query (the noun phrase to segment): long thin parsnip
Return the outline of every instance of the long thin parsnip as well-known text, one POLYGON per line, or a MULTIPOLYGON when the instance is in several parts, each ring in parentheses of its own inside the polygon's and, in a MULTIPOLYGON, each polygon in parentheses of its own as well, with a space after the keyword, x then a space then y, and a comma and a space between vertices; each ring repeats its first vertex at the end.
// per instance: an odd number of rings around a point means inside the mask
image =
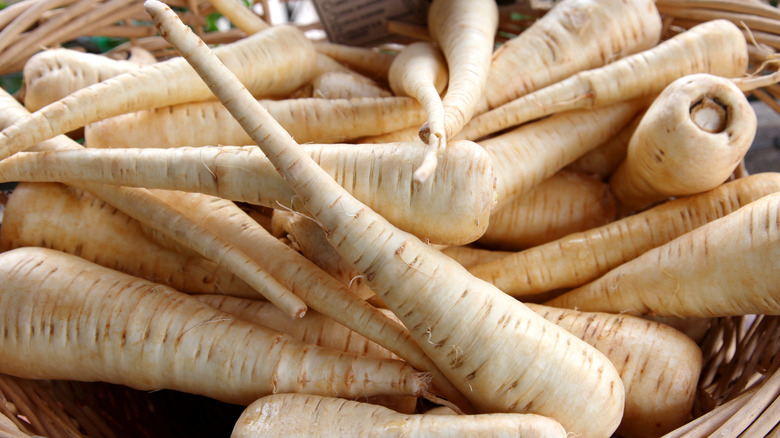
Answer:
POLYGON ((449 379, 479 410, 487 412, 528 411, 554 417, 568 431, 585 436, 603 436, 611 434, 618 426, 623 411, 624 389, 616 370, 606 357, 589 345, 544 319, 520 303, 490 285, 475 278, 456 263, 410 234, 401 231, 343 190, 331 177, 315 164, 240 84, 235 77, 165 5, 155 0, 147 0, 145 6, 164 35, 191 64, 268 156, 305 204, 307 209, 326 231, 332 245, 366 277, 370 286, 399 318, 426 353, 449 379))
POLYGON ((365 301, 355 296, 338 281, 297 252, 275 238, 230 201, 200 194, 156 190, 154 194, 174 206, 193 222, 215 233, 217 237, 227 241, 265 267, 274 277, 279 279, 294 293, 299 296, 313 309, 395 353, 417 369, 429 373, 434 387, 431 391, 446 398, 451 404, 464 411, 472 411, 470 404, 441 373, 411 337, 403 325, 365 301))
POLYGON ((388 81, 389 71, 396 55, 370 48, 349 46, 325 41, 320 41, 313 44, 317 52, 325 55, 350 68, 375 80, 388 81))
POLYGON ((669 201, 647 210, 594 229, 572 234, 551 242, 513 254, 496 261, 492 261, 470 267, 469 271, 476 276, 492 283, 505 292, 516 297, 526 296, 554 290, 576 287, 596 279, 610 270, 646 252, 696 228, 732 212, 766 195, 780 191, 780 173, 763 173, 741 178, 704 193, 669 201))
POLYGON ((571 171, 561 170, 544 180, 528 192, 515 197, 501 208, 493 211, 490 216, 488 228, 477 242, 489 248, 516 251, 545 243, 573 233, 587 230, 613 221, 617 214, 617 203, 609 185, 587 174, 571 171))
POLYGON ((653 102, 642 117, 628 145, 626 158, 610 178, 610 184, 625 213, 633 212, 668 198, 688 195, 711 190, 726 181, 743 159, 754 139, 757 127, 757 117, 745 94, 729 79, 708 74, 694 74, 682 77, 670 83, 653 102))
POLYGON ((618 133, 601 145, 582 156, 566 167, 567 169, 589 173, 594 175, 604 180, 608 180, 616 168, 622 163, 625 158, 628 145, 633 134, 641 119, 643 112, 638 114, 635 118, 618 133))
POLYGON ((555 3, 554 7, 516 37, 509 40, 494 52, 484 94, 490 108, 494 108, 541 88, 548 86, 580 71, 596 68, 628 55, 651 48, 658 43, 661 32, 661 18, 655 6, 655 2, 650 0, 633 1, 611 0, 566 0, 555 3))
MULTIPOLYGON (((117 116, 90 124, 85 129, 85 145, 95 148, 164 147, 221 145, 251 145, 252 141, 219 102, 195 102, 146 110, 117 116)), ((329 99, 307 98, 276 100, 263 100, 262 104, 293 138, 300 143, 327 143, 340 142, 364 136, 381 135, 411 126, 418 127, 425 119, 425 111, 415 100, 407 97, 388 97, 380 98, 329 99)))
POLYGON ((593 346, 606 355, 618 369, 626 389, 626 406, 622 422, 616 434, 628 438, 647 438, 658 437, 682 425, 690 420, 703 360, 699 346, 684 334, 666 325, 629 315, 589 312, 555 308, 536 304, 529 304, 530 308, 593 346))
POLYGON ((73 254, 103 266, 166 285, 183 292, 192 293, 226 294, 251 298, 259 298, 257 292, 225 268, 199 256, 186 256, 162 247, 149 239, 144 232, 140 223, 105 202, 82 190, 54 183, 20 183, 14 189, 5 207, 0 235, 0 248, 7 250, 23 246, 36 246, 49 248, 73 254))
POLYGON ((471 119, 482 101, 484 88, 487 80, 498 22, 498 11, 494 0, 433 0, 428 11, 428 27, 433 40, 438 44, 447 62, 449 79, 446 93, 443 98, 444 112, 444 140, 448 141, 461 131, 462 127, 471 119))
POLYGON ((426 180, 436 168, 438 157, 446 143, 444 107, 440 95, 447 85, 448 79, 447 64, 440 50, 429 42, 417 42, 409 45, 400 53, 396 57, 390 67, 388 78, 391 90, 398 96, 410 96, 419 101, 425 110, 427 120, 426 125, 427 131, 420 137, 428 139, 430 149, 423 163, 416 173, 415 180, 420 181, 426 180))
POLYGON ((314 97, 326 99, 380 98, 393 96, 391 92, 374 81, 361 75, 348 72, 341 72, 335 71, 319 73, 312 81, 312 93, 314 97))
POLYGON ((532 414, 427 415, 423 414, 405 415, 377 405, 336 398, 299 394, 279 394, 258 399, 244 410, 233 428, 230 438, 286 437, 298 434, 310 437, 356 436, 386 437, 431 438, 458 436, 482 436, 499 437, 520 436, 526 438, 564 438, 568 435, 561 425, 549 418, 532 414))
POLYGON ((780 315, 780 243, 780 193, 775 192, 750 203, 731 213, 684 234, 629 261, 608 272, 596 280, 553 299, 547 304, 558 307, 576 307, 583 310, 684 317, 713 317, 755 314, 780 315))
POLYGON ((403 362, 365 358, 305 344, 289 336, 233 317, 173 289, 99 266, 72 255, 42 248, 27 247, 0 253, 3 280, 0 306, 4 313, 1 325, 0 350, 4 359, 0 365, 0 372, 24 378, 112 382, 143 390, 172 389, 203 395, 230 403, 247 404, 261 396, 281 392, 300 392, 356 398, 370 394, 419 395, 427 390, 426 377, 403 362))
MULTIPOLYGON (((92 122, 120 114, 152 108, 209 99, 213 98, 208 89, 194 74, 182 58, 174 58, 110 78, 100 83, 81 89, 66 97, 43 108, 0 132, 0 159, 26 149, 39 142, 84 126, 92 122)), ((216 50, 220 57, 239 77, 248 89, 257 96, 284 96, 311 80, 315 71, 315 54, 312 44, 299 29, 291 26, 275 26, 231 44, 221 46, 216 50)))
MULTIPOLYGON (((379 212, 395 225, 433 243, 458 244, 471 243, 484 233, 495 198, 493 164, 484 148, 471 142, 450 142, 435 174, 423 184, 413 183, 413 173, 422 161, 425 152, 419 142, 357 146, 351 144, 303 146, 313 159, 354 196, 379 212)), ((11 181, 99 182, 132 186, 200 192, 236 201, 241 201, 273 208, 285 207, 302 210, 301 200, 275 171, 272 164, 256 146, 159 149, 89 149, 40 153, 24 152, 0 162, 0 180, 11 181)))
POLYGON ((746 73, 748 57, 747 44, 744 36, 737 26, 727 20, 714 20, 696 26, 647 50, 626 57, 601 67, 579 72, 565 79, 516 99, 473 118, 463 129, 457 138, 476 140, 498 131, 552 114, 573 109, 594 108, 625 100, 655 95, 676 79, 695 73, 708 73, 729 78, 742 76, 746 73))

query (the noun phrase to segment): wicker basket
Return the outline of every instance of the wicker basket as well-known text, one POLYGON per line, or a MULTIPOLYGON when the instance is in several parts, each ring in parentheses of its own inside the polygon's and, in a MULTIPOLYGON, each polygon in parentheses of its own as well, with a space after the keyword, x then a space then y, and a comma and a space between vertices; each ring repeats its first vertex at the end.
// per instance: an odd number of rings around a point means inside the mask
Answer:
MULTIPOLYGON (((223 403, 202 397, 170 391, 143 392, 112 384, 56 381, 35 381, 0 375, 0 437, 23 437, 39 435, 53 437, 145 437, 194 435, 228 436, 243 407, 223 403)), ((780 436, 780 316, 749 316, 712 319, 700 343, 704 356, 704 366, 690 423, 667 435, 673 437, 732 436, 780 436)), ((130 46, 139 46, 149 50, 160 60, 174 53, 155 33, 138 0, 24 0, 0 11, 0 75, 20 70, 26 60, 41 47, 50 47, 94 35, 129 38, 129 42, 115 50, 120 51, 130 46)), ((717 15, 745 23, 745 7, 758 1, 711 2, 658 0, 659 9, 665 14, 667 35, 717 15), (707 5, 722 5, 725 9, 706 9, 707 5)), ((206 32, 205 25, 213 9, 206 0, 168 0, 170 5, 179 7, 181 17, 209 43, 225 43, 243 37, 239 31, 206 32)), ((757 44, 751 51, 751 62, 755 67, 776 57, 780 46, 780 35, 771 31, 780 28, 780 16, 774 17, 752 17, 751 26, 769 21, 774 26, 747 33, 757 44)), ((540 16, 550 2, 531 1, 531 3, 502 8, 500 39, 511 38, 529 25, 528 17, 540 16)), ((780 86, 776 85, 755 91, 754 95, 780 114, 780 86)), ((409 38, 421 30, 398 27, 398 32, 409 38)))

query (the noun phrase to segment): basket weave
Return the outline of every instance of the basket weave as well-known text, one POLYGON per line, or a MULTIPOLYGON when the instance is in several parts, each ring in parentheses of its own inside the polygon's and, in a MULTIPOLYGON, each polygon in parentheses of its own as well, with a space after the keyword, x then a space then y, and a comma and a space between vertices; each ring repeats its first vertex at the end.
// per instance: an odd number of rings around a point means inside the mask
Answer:
MULTIPOLYGON (((202 397, 170 391, 145 392, 103 383, 28 380, 0 374, 0 437, 99 437, 228 436, 243 407, 226 404, 202 397)), ((704 365, 690 422, 667 436, 672 437, 735 436, 780 436, 780 316, 751 315, 711 319, 709 328, 700 343, 704 356, 704 365)), ((98 35, 131 39, 120 51, 129 45, 144 47, 160 60, 173 54, 167 43, 157 37, 138 0, 23 0, 0 11, 0 74, 19 71, 29 57, 43 47, 52 47, 86 36, 98 35)), ((745 22, 745 10, 759 1, 658 0, 657 4, 664 15, 666 36, 715 16, 745 22)), ((746 32, 755 43, 750 56, 753 67, 777 58, 780 47, 780 14, 760 17, 754 13, 750 25, 758 30, 746 32), (761 27, 766 21, 774 25, 767 28, 761 27)), ((178 7, 183 21, 192 26, 208 43, 225 43, 241 38, 243 34, 235 30, 224 32, 205 32, 206 16, 214 11, 207 0, 168 0, 168 4, 178 7)), ((524 5, 502 9, 499 42, 519 33, 530 23, 527 18, 542 15, 545 11, 524 5)), ((775 85, 754 91, 755 96, 780 114, 780 86, 775 85)))

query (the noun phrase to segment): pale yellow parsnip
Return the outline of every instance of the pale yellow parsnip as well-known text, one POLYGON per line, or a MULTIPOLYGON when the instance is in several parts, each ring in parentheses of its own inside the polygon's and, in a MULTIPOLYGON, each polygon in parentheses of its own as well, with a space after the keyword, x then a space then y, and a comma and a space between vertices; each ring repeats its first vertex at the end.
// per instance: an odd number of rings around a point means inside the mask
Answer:
POLYGON ((603 354, 533 312, 514 299, 472 276, 455 262, 411 235, 399 230, 347 193, 309 158, 238 83, 235 78, 165 5, 154 0, 147 0, 145 6, 169 40, 211 86, 214 92, 266 153, 296 192, 314 218, 322 225, 334 247, 366 276, 371 287, 409 329, 416 340, 442 371, 482 412, 527 411, 548 415, 559 421, 570 432, 587 436, 610 435, 618 426, 623 410, 624 389, 616 370, 603 354))

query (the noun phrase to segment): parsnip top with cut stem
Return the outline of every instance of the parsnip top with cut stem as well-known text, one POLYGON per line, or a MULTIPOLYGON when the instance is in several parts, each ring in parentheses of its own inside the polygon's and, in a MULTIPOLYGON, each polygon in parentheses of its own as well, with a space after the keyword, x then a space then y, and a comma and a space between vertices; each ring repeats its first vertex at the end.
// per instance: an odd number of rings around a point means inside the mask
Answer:
POLYGON ((145 5, 164 35, 191 64, 267 155, 324 229, 334 247, 364 275, 372 288, 407 327, 420 345, 455 386, 482 412, 533 412, 554 417, 569 431, 584 436, 603 436, 611 434, 618 426, 623 412, 624 388, 616 370, 605 356, 564 330, 548 322, 516 300, 472 276, 455 262, 413 236, 399 230, 348 194, 311 160, 192 32, 163 4, 155 0, 147 0, 145 5))

